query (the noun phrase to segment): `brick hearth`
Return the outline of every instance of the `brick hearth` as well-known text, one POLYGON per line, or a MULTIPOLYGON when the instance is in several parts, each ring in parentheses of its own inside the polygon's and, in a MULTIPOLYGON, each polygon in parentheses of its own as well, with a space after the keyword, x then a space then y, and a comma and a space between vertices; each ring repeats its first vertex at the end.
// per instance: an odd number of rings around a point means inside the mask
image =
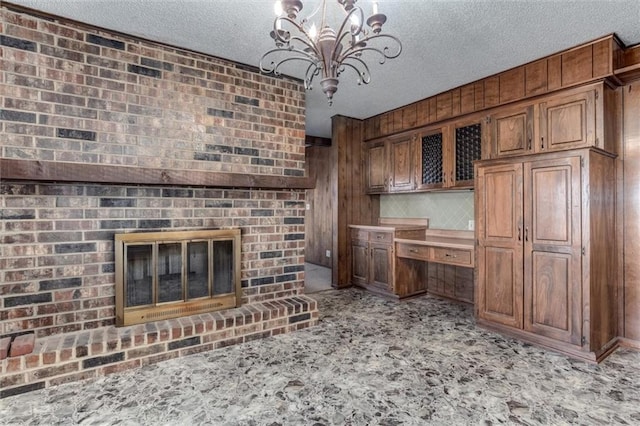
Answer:
POLYGON ((190 354, 219 348, 302 329, 317 324, 318 312, 315 300, 303 295, 295 297, 253 304, 235 309, 121 328, 109 327, 93 330, 62 334, 37 339, 32 353, 3 360, 0 381, 0 398, 73 381, 86 379, 139 367, 190 354))

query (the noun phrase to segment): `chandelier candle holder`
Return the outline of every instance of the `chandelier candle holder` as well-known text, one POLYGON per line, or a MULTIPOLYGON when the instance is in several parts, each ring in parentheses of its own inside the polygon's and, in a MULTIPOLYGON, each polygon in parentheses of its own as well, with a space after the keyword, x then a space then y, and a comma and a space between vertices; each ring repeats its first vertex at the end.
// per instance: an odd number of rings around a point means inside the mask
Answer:
POLYGON ((260 60, 260 70, 268 74, 281 75, 280 67, 284 64, 293 61, 302 61, 308 63, 304 78, 305 89, 311 89, 314 78, 320 76, 320 87, 327 97, 330 106, 337 90, 340 76, 346 69, 351 69, 357 73, 357 84, 368 84, 371 80, 370 70, 365 60, 375 56, 380 64, 384 64, 386 60, 398 57, 402 50, 402 43, 394 36, 382 33, 382 28, 387 19, 386 15, 379 13, 377 2, 373 1, 372 14, 365 21, 363 9, 355 5, 358 0, 335 0, 342 10, 338 13, 344 17, 337 32, 328 24, 327 7, 327 0, 322 0, 321 4, 309 17, 298 20, 298 15, 303 8, 303 3, 299 0, 276 0, 275 7, 276 16, 270 36, 275 42, 276 48, 267 51, 260 60), (319 33, 315 24, 311 20, 321 7, 322 13, 319 33), (364 26, 365 22, 369 29, 364 26))

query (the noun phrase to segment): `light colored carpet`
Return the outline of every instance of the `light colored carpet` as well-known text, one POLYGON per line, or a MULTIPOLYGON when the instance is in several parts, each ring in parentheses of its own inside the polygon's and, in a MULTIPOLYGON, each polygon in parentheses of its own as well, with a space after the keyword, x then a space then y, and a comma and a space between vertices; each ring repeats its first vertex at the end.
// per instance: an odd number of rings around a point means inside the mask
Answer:
POLYGON ((331 284, 331 269, 326 267, 310 263, 305 263, 305 294, 316 293, 318 292, 332 289, 331 284))

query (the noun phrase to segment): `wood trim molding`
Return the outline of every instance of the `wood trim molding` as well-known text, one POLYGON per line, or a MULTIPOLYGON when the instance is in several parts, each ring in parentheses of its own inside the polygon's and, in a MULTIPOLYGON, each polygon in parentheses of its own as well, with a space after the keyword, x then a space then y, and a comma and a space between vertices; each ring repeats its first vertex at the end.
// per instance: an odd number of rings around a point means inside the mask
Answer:
POLYGON ((424 127, 469 114, 482 112, 492 108, 578 86, 609 78, 614 84, 619 85, 640 76, 637 63, 640 53, 634 49, 626 49, 614 33, 600 38, 504 71, 401 107, 364 119, 364 141, 370 140, 424 127), (615 69, 622 64, 626 67, 615 69), (407 114, 407 120, 402 119, 407 114))
POLYGON ((240 188, 289 189, 309 189, 314 187, 314 182, 309 177, 262 175, 194 170, 172 170, 156 168, 142 168, 127 166, 78 163, 14 159, 0 158, 0 180, 21 180, 51 182, 61 182, 160 185, 171 186, 235 187, 240 188))

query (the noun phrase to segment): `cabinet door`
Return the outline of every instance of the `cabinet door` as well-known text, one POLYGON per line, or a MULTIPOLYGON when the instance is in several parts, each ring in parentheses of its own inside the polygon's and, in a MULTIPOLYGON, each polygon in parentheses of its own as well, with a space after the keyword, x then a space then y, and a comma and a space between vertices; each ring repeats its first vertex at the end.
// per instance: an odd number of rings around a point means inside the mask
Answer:
POLYGON ((385 291, 393 292, 392 284, 393 270, 393 252, 392 247, 388 244, 384 244, 370 243, 370 284, 385 291))
POLYGON ((476 309, 479 318, 517 328, 522 328, 523 318, 523 222, 522 163, 518 162, 511 164, 479 167, 476 182, 476 224, 478 241, 477 260, 478 285, 476 297, 477 303, 476 309))
POLYGON ((549 100, 540 105, 540 138, 539 142, 541 151, 553 151, 585 147, 596 145, 596 89, 580 93, 549 100))
POLYGON ((367 193, 376 193, 385 192, 387 189, 387 173, 386 169, 387 157, 386 144, 384 141, 380 141, 369 144, 366 148, 367 169, 367 193))
POLYGON ((533 130, 533 106, 520 106, 513 108, 507 108, 490 116, 491 130, 491 142, 494 158, 526 154, 531 152, 533 148, 532 144, 533 130))
POLYGON ((370 265, 369 258, 368 241, 358 240, 352 240, 351 244, 352 266, 352 285, 366 285, 369 280, 369 271, 370 265))
POLYGON ((524 177, 525 220, 524 295, 525 304, 524 319, 524 328, 529 331, 571 344, 580 345, 582 333, 581 291, 581 172, 580 157, 565 158, 539 161, 525 163, 524 177))
POLYGON ((389 191, 396 191, 411 190, 415 188, 415 178, 413 149, 414 135, 395 140, 389 141, 389 151, 390 155, 388 167, 389 167, 389 191))
POLYGON ((419 154, 420 162, 420 177, 419 188, 424 189, 442 188, 444 185, 444 150, 447 136, 444 128, 438 128, 426 132, 422 136, 420 142, 420 150, 419 154))
POLYGON ((456 187, 473 187, 474 179, 474 169, 473 162, 481 159, 482 154, 481 150, 482 142, 482 126, 480 122, 458 126, 454 130, 453 156, 454 163, 453 184, 456 187))

